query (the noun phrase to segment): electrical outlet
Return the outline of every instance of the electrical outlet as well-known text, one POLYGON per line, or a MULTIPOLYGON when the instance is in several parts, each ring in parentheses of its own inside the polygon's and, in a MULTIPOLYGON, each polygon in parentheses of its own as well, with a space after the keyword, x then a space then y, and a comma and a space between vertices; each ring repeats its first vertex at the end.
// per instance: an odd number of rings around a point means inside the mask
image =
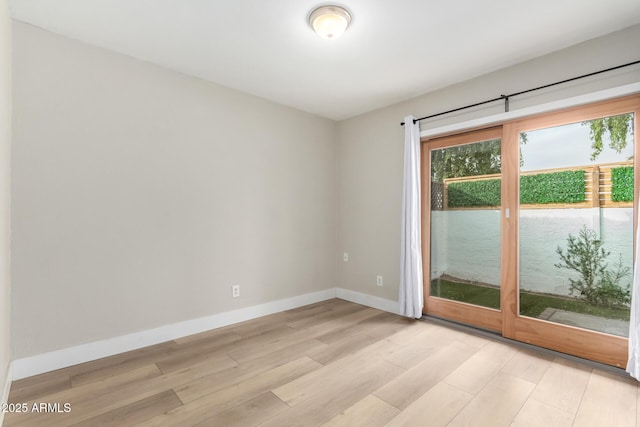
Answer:
POLYGON ((343 255, 343 260, 344 262, 348 262, 349 260, 349 254, 346 252, 344 252, 343 255))
POLYGON ((232 285, 232 296, 233 298, 237 298, 240 297, 240 286, 238 285, 232 285))
POLYGON ((377 279, 376 284, 378 287, 382 287, 383 285, 383 276, 381 275, 377 275, 377 279))

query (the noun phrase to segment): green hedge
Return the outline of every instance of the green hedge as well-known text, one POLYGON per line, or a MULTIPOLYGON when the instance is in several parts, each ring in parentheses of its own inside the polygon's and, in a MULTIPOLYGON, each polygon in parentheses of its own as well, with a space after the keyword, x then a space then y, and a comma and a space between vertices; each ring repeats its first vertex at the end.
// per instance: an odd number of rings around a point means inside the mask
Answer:
POLYGON ((447 189, 447 199, 449 207, 478 207, 499 206, 501 199, 500 179, 489 179, 485 180, 460 182, 453 182, 448 184, 447 189))
POLYGON ((522 176, 520 180, 520 204, 576 203, 585 202, 585 170, 572 170, 550 173, 522 176))
MULTIPOLYGON (((528 204, 573 203, 585 202, 585 170, 578 170, 520 176, 520 204, 528 204)), ((489 179, 478 181, 454 182, 448 184, 447 191, 447 197, 448 207, 491 207, 500 205, 500 179, 489 179)))
POLYGON ((631 165, 627 167, 623 167, 613 168, 611 171, 612 184, 611 195, 611 200, 614 202, 624 202, 633 201, 634 171, 634 169, 631 165))

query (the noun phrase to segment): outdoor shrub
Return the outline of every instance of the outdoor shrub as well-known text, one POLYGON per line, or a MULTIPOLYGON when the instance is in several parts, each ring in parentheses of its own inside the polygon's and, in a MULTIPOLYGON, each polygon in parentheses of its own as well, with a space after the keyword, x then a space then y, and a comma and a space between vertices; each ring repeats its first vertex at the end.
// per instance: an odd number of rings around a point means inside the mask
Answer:
POLYGON ((625 167, 611 168, 611 177, 612 181, 611 198, 612 202, 624 202, 633 201, 634 172, 634 168, 630 166, 625 167))
POLYGON ((614 270, 605 270, 604 274, 601 279, 600 285, 596 288, 595 297, 595 302, 606 305, 612 306, 627 305, 631 303, 631 296, 630 283, 623 287, 619 284, 622 279, 629 275, 630 267, 623 267, 620 259, 616 264, 614 270))
POLYGON ((448 207, 478 207, 499 206, 501 202, 500 187, 501 179, 489 179, 485 180, 455 182, 449 183, 447 188, 448 207))
POLYGON ((570 234, 567 239, 567 248, 565 253, 558 245, 556 252, 562 261, 554 267, 573 270, 580 274, 578 279, 569 278, 570 295, 575 295, 592 303, 613 306, 629 305, 630 301, 630 284, 622 285, 621 281, 630 274, 630 268, 622 266, 621 260, 616 264, 615 269, 609 271, 607 259, 611 252, 604 249, 602 241, 598 239, 595 232, 583 225, 577 237, 570 234))
POLYGON ((585 170, 574 170, 549 173, 521 176, 520 181, 520 204, 574 203, 585 202, 585 170))
MULTIPOLYGON (((566 171, 520 176, 520 203, 525 204, 576 203, 585 202, 585 173, 582 169, 577 171, 566 171)), ((448 207, 488 207, 499 206, 501 201, 500 192, 500 179, 487 179, 485 180, 450 182, 447 187, 448 194, 447 199, 448 207)))

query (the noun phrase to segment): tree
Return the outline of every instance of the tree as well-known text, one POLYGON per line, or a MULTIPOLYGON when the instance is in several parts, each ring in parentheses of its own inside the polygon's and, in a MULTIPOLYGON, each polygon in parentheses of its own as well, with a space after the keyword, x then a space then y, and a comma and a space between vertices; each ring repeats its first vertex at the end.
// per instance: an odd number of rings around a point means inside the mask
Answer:
POLYGON ((554 266, 575 271, 580 274, 578 279, 569 278, 569 290, 571 295, 576 295, 594 304, 604 304, 612 306, 626 305, 630 303, 630 284, 623 286, 620 282, 630 274, 630 268, 622 266, 621 255, 613 270, 608 269, 607 259, 611 253, 604 249, 602 241, 598 239, 595 232, 583 225, 577 237, 570 234, 567 239, 567 247, 566 252, 558 246, 556 252, 562 261, 554 266))
POLYGON ((479 175, 500 173, 501 169, 501 144, 499 139, 476 143, 449 147, 432 151, 431 168, 432 181, 439 182, 446 178, 472 176, 479 175))
MULTIPOLYGON (((440 182, 444 179, 448 178, 472 176, 501 173, 501 143, 499 139, 487 141, 444 148, 432 151, 431 168, 431 177, 433 182, 440 182)), ((592 142, 592 149, 591 160, 595 160, 603 149, 603 142, 605 135, 609 135, 610 147, 619 153, 626 148, 628 139, 633 133, 633 114, 624 114, 616 116, 603 118, 582 122, 582 125, 590 127, 590 138, 592 142)), ((525 145, 528 140, 527 132, 521 132, 520 137, 520 144, 525 145)), ((523 165, 522 153, 520 155, 520 164, 523 165)))
POLYGON ((609 147, 619 153, 621 153, 627 145, 627 137, 633 135, 633 118, 632 114, 624 114, 615 116, 603 118, 582 122, 582 125, 590 127, 590 138, 592 141, 592 153, 590 158, 593 162, 603 150, 603 139, 606 134, 609 134, 609 147))

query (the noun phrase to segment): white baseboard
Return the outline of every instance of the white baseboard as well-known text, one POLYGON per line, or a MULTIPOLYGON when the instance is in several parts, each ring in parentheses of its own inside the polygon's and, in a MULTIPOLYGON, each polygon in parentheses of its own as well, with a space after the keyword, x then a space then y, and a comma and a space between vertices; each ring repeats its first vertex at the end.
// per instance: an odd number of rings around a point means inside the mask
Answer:
MULTIPOLYGON (((8 401, 9 394, 12 380, 12 363, 10 362, 7 368, 6 374, 5 381, 2 388, 2 393, 0 396, 0 407, 3 407, 8 401)), ((0 426, 2 426, 5 412, 0 409, 0 426)))
POLYGON ((336 297, 348 301, 396 314, 399 314, 399 308, 398 301, 391 300, 366 294, 341 288, 336 288, 336 297))
POLYGON ((12 364, 13 378, 15 380, 125 352, 236 323, 322 301, 336 297, 336 287, 325 290, 262 304, 168 325, 148 330, 80 345, 37 355, 14 360, 12 364))

